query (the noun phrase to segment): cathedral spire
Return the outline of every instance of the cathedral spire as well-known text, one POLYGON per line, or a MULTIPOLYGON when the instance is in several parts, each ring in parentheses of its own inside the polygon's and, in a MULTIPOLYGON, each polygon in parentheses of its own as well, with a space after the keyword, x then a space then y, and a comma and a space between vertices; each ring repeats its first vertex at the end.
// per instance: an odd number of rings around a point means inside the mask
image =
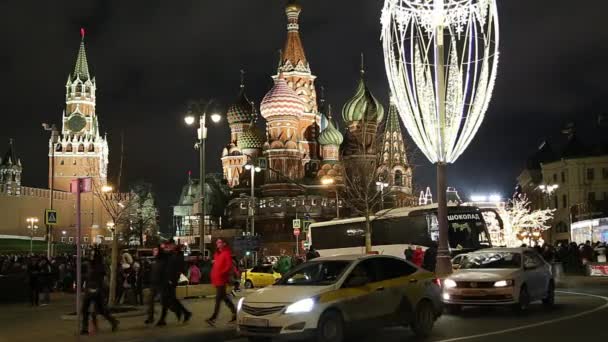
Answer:
POLYGON ((84 81, 90 79, 90 77, 87 59, 85 45, 84 41, 85 35, 85 29, 82 27, 80 31, 81 35, 81 41, 79 50, 75 66, 73 77, 75 78, 77 77, 84 81))
POLYGON ((287 39, 284 46, 281 64, 282 69, 287 72, 296 69, 308 69, 308 64, 299 32, 299 16, 302 10, 301 5, 295 0, 289 0, 285 10, 288 22, 287 29, 287 39))

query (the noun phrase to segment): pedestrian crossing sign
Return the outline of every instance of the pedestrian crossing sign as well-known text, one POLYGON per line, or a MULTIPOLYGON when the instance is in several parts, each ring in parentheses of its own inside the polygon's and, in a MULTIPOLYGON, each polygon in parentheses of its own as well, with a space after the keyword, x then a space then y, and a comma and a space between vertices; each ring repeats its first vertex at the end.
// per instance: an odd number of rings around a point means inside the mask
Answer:
POLYGON ((45 212, 45 224, 51 226, 57 225, 58 220, 57 211, 55 210, 50 209, 46 209, 45 212))

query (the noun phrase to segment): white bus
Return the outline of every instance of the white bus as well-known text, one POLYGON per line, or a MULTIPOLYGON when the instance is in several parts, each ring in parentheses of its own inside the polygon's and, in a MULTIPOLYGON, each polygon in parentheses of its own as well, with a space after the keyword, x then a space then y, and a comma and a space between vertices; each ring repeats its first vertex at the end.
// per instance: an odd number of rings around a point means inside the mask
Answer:
MULTIPOLYGON (((410 245, 414 249, 419 245, 425 250, 432 241, 438 241, 437 204, 427 206, 400 208, 382 211, 375 216, 371 217, 372 237, 372 249, 374 253, 390 255, 403 258, 405 249, 410 245)), ((309 245, 314 247, 321 256, 356 254, 365 254, 365 217, 354 218, 314 223, 309 226, 308 241, 309 245)), ((454 255, 487 247, 492 245, 487 227, 480 209, 472 206, 448 206, 448 238, 450 248, 454 255)))

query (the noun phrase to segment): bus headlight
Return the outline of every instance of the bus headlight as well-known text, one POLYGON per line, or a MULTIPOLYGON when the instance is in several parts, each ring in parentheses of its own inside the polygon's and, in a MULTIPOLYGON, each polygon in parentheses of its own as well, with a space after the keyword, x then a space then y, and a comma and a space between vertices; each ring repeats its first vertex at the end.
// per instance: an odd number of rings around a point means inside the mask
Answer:
POLYGON ((292 304, 287 307, 285 312, 286 314, 295 313, 303 313, 312 311, 314 307, 314 301, 312 298, 308 298, 296 302, 292 304))

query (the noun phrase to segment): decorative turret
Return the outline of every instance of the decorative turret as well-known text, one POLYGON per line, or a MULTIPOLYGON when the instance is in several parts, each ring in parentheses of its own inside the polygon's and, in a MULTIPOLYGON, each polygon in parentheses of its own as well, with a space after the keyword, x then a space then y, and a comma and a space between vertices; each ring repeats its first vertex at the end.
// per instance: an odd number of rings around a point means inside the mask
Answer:
POLYGON ((295 71, 310 72, 309 64, 306 58, 299 32, 299 16, 302 10, 301 5, 295 0, 289 0, 285 10, 288 22, 287 27, 287 39, 283 50, 284 54, 281 63, 281 71, 286 72, 295 71))
POLYGON ((0 192, 2 192, 11 195, 20 195, 21 189, 21 181, 22 167, 21 160, 17 157, 14 145, 13 139, 9 139, 9 148, 4 157, 0 159, 0 192))
POLYGON ((398 111, 394 101, 394 97, 390 95, 390 106, 384 129, 382 136, 382 150, 381 165, 379 169, 379 173, 383 178, 392 187, 391 191, 400 191, 408 194, 412 194, 412 171, 408 163, 405 146, 398 116, 398 111))
POLYGON ((245 71, 241 70, 241 79, 240 90, 236 100, 228 109, 227 114, 227 118, 228 122, 231 127, 235 124, 242 123, 248 124, 251 122, 253 115, 252 105, 246 94, 245 90, 244 77, 244 72, 245 71))
POLYGON ((373 95, 365 83, 365 73, 363 64, 362 62, 360 79, 354 96, 344 105, 342 113, 343 119, 349 126, 351 123, 363 121, 364 122, 377 123, 381 122, 384 116, 384 110, 381 104, 373 95))
POLYGON ((241 150, 243 154, 251 156, 250 150, 261 151, 265 141, 265 137, 264 136, 255 125, 254 123, 251 123, 250 127, 244 130, 238 141, 238 146, 241 150))
MULTIPOLYGON (((329 106, 328 111, 327 126, 321 133, 318 140, 322 146, 330 145, 339 147, 342 143, 344 139, 342 133, 337 129, 331 113, 331 106, 329 106)), ((323 153, 323 159, 325 156, 323 153)))
POLYGON ((342 116, 347 126, 347 145, 345 148, 345 156, 357 155, 369 159, 376 155, 376 137, 378 126, 384 116, 384 110, 382 106, 379 102, 373 95, 365 83, 365 74, 362 55, 361 74, 357 89, 354 96, 344 105, 342 112, 342 116))
POLYGON ((265 146, 264 154, 267 156, 269 167, 277 172, 268 172, 266 182, 266 193, 276 193, 280 190, 289 191, 289 186, 282 187, 285 178, 296 179, 301 179, 303 175, 302 153, 298 144, 301 134, 298 127, 304 109, 304 103, 280 75, 275 81, 273 88, 268 92, 262 101, 260 108, 262 115, 267 121, 268 142, 265 146), (275 186, 270 183, 280 184, 275 186))

